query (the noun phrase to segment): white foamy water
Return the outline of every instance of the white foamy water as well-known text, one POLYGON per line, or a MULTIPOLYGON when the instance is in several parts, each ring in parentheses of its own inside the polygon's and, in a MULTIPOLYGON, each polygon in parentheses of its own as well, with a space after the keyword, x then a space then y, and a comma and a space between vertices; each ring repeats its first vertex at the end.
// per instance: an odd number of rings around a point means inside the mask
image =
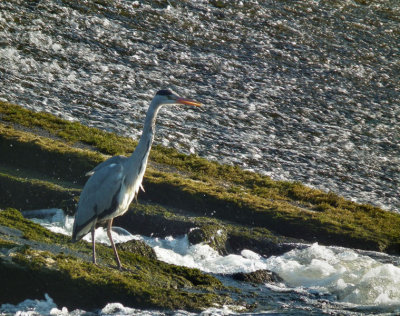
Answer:
POLYGON ((249 250, 243 250, 241 255, 232 255, 222 256, 216 251, 207 245, 199 244, 191 246, 186 235, 182 237, 176 238, 168 237, 164 239, 153 239, 147 240, 147 243, 153 247, 157 255, 158 259, 173 264, 180 265, 192 268, 197 268, 205 272, 213 273, 230 274, 238 272, 251 272, 262 269, 266 269, 266 266, 261 256, 249 250))
MULTIPOLYGON (((222 256, 216 251, 207 245, 200 244, 194 245, 190 245, 187 235, 177 238, 169 237, 162 239, 130 234, 128 231, 118 227, 113 227, 112 235, 115 242, 118 243, 126 242, 133 239, 144 241, 154 249, 159 260, 169 263, 199 269, 206 272, 228 274, 239 272, 250 272, 267 268, 261 256, 249 250, 243 250, 242 255, 234 255, 222 256)), ((55 213, 52 212, 50 218, 32 219, 36 222, 54 232, 71 236, 73 227, 74 218, 69 216, 64 216, 62 210, 59 210, 55 213)), ((111 245, 105 228, 100 227, 96 229, 95 236, 96 241, 107 245, 111 245)), ((88 234, 82 239, 91 242, 91 235, 88 234)))
POLYGON ((293 250, 283 255, 266 259, 249 250, 243 250, 240 255, 232 255, 222 256, 207 245, 189 245, 187 236, 180 238, 167 238, 163 240, 149 240, 148 242, 155 250, 159 259, 168 263, 199 269, 206 272, 228 274, 239 272, 252 272, 257 270, 266 269, 277 273, 284 281, 281 289, 294 288, 302 289, 323 295, 329 294, 333 296, 340 302, 351 303, 359 305, 391 305, 400 306, 400 267, 389 263, 382 263, 368 256, 359 254, 353 250, 344 248, 327 247, 316 244, 304 249, 293 250))
POLYGON ((400 267, 387 263, 382 263, 372 258, 365 255, 361 255, 350 249, 343 248, 327 247, 315 244, 310 247, 300 250, 293 250, 279 257, 273 257, 266 260, 268 268, 277 273, 285 280, 285 284, 291 287, 300 287, 312 291, 335 295, 338 301, 362 305, 393 305, 400 306, 400 267))
MULTIPOLYGON (((96 313, 88 313, 83 310, 68 311, 66 307, 59 309, 51 297, 46 293, 43 300, 32 300, 28 299, 16 305, 10 304, 2 304, 0 307, 0 315, 31 316, 47 315, 56 316, 82 316, 86 315, 117 316, 127 315, 150 316, 164 316, 168 315, 179 316, 193 316, 198 314, 196 314, 184 311, 179 311, 172 313, 166 313, 154 310, 143 310, 127 307, 119 303, 110 303, 96 313)), ((210 311, 205 311, 202 315, 223 315, 226 313, 221 309, 219 310, 215 309, 214 312, 210 311)), ((226 311, 230 311, 227 308, 226 311)))
POLYGON ((7 313, 9 315, 29 316, 42 315, 71 315, 65 307, 59 310, 56 305, 52 299, 48 294, 44 294, 44 300, 34 300, 28 299, 16 305, 10 304, 2 304, 0 307, 0 314, 2 315, 7 313))
MULTIPOLYGON (((283 279, 283 283, 273 284, 265 284, 264 291, 268 291, 268 295, 277 296, 279 302, 281 294, 288 295, 289 306, 297 306, 302 301, 305 307, 314 308, 320 304, 322 300, 341 308, 346 315, 346 309, 362 309, 393 313, 400 312, 400 258, 379 253, 358 251, 346 248, 321 246, 316 243, 308 247, 301 246, 282 255, 265 258, 252 251, 244 249, 240 255, 232 255, 222 256, 207 245, 199 244, 191 246, 186 235, 178 238, 169 237, 161 239, 129 234, 126 230, 116 228, 113 232, 113 237, 116 242, 123 242, 133 239, 143 240, 154 249, 159 260, 169 263, 199 269, 205 272, 216 274, 230 274, 238 272, 251 272, 262 269, 266 269, 275 272, 283 279)), ((70 235, 72 230, 73 218, 63 215, 61 210, 56 211, 51 210, 49 217, 35 220, 52 231, 70 235)), ((134 310, 117 304, 109 304, 102 310, 101 315, 127 315, 134 310)), ((47 295, 45 301, 37 301, 37 308, 41 309, 46 305, 54 315, 62 315, 67 314, 66 308, 58 309, 47 295)), ((8 305, 2 306, 0 310, 26 309, 36 302, 28 300, 17 306, 8 305)), ((101 243, 110 244, 104 228, 97 228, 96 233, 96 241, 101 243)), ((213 310, 210 314, 221 315, 233 313, 228 307, 224 310, 213 310)), ((139 315, 163 315, 163 313, 135 310, 139 315)), ((84 239, 90 242, 90 233, 84 239)), ((358 315, 357 312, 349 312, 349 315, 358 315)), ((183 316, 191 313, 182 312, 183 316)), ((81 311, 75 311, 78 315, 81 311)))
POLYGON ((0 315, 31 316, 51 315, 52 316, 82 316, 89 315, 112 316, 130 316, 134 315, 141 316, 194 316, 198 315, 207 316, 218 316, 235 314, 228 306, 220 309, 214 308, 210 308, 200 313, 193 313, 185 311, 165 312, 154 310, 144 310, 127 307, 119 303, 110 303, 100 310, 94 313, 88 313, 83 310, 68 311, 66 307, 59 309, 49 295, 45 294, 44 300, 32 300, 28 299, 16 305, 10 304, 4 304, 0 306, 0 315))

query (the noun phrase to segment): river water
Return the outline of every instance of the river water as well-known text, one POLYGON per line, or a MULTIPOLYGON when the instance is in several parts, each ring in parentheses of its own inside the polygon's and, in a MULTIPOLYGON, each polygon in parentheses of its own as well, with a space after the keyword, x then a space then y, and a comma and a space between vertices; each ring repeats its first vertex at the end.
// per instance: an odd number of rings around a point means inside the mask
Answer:
MULTIPOLYGON (((95 127, 138 138, 149 102, 157 90, 170 87, 182 96, 195 98, 205 104, 201 109, 163 108, 158 118, 156 142, 223 163, 234 164, 279 179, 300 181, 310 186, 337 193, 355 201, 373 204, 395 212, 400 212, 400 200, 398 195, 400 156, 399 138, 400 134, 400 2, 396 0, 338 0, 326 1, 304 0, 237 1, 217 0, 170 1, 86 0, 1 0, 0 5, 0 100, 13 102, 38 111, 45 111, 95 127)), ((332 266, 329 271, 358 269, 352 265, 331 262, 330 255, 338 250, 316 246, 323 258, 315 257, 306 250, 266 264, 270 268, 294 264, 290 258, 309 257, 309 262, 303 265, 304 270, 314 268, 315 260, 332 266)), ((323 305, 310 291, 297 289, 322 287, 335 296, 340 285, 297 283, 288 277, 286 285, 294 287, 299 302, 314 300, 323 305)), ((379 296, 367 302, 377 306, 398 304, 398 293, 388 297, 379 296)), ((358 260, 352 250, 343 250, 346 264, 358 260)), ((368 263, 364 272, 373 271, 377 264, 368 263)), ((348 296, 340 294, 343 302, 354 303, 348 296)), ((358 279, 365 280, 363 272, 354 272, 358 279)), ((357 287, 354 281, 342 282, 357 287)), ((46 305, 52 298, 46 298, 42 303, 46 305)), ((399 279, 388 278, 395 281, 399 289, 399 279)))

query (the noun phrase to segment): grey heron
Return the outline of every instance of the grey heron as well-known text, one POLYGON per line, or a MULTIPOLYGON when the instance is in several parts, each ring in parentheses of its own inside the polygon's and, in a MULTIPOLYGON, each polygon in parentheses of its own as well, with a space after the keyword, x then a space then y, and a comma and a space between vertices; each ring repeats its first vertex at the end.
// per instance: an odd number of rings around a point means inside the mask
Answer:
POLYGON ((107 234, 114 252, 118 268, 121 269, 122 267, 111 233, 112 222, 115 217, 123 215, 127 210, 134 197, 137 196, 139 189, 142 188, 142 183, 155 133, 155 124, 157 115, 160 109, 164 105, 184 105, 201 106, 201 103, 193 100, 182 98, 168 90, 160 90, 156 94, 151 102, 147 112, 143 128, 143 131, 138 144, 134 151, 129 157, 121 156, 114 156, 96 166, 92 171, 88 172, 90 176, 81 193, 75 217, 72 236, 72 241, 75 242, 84 237, 87 233, 91 232, 92 241, 93 263, 96 263, 95 244, 95 229, 97 224, 107 224, 107 234))

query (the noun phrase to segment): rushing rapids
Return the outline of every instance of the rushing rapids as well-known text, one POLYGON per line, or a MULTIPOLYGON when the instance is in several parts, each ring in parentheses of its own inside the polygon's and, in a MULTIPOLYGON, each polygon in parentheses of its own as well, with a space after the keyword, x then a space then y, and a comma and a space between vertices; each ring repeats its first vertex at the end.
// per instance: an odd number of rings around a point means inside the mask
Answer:
MULTIPOLYGON (((204 244, 190 245, 186 235, 177 238, 169 237, 162 239, 130 234, 120 228, 113 234, 115 242, 123 242, 133 239, 143 240, 154 249, 159 260, 174 264, 195 268, 220 276, 223 281, 239 287, 244 293, 256 291, 255 285, 237 284, 224 275, 240 272, 251 272, 262 269, 267 269, 276 273, 282 278, 282 282, 264 284, 257 287, 259 311, 254 314, 273 313, 295 315, 313 313, 321 314, 360 315, 364 313, 398 313, 400 309, 400 275, 400 258, 376 252, 358 251, 346 248, 321 246, 317 244, 301 245, 283 255, 264 258, 256 253, 245 249, 238 255, 231 254, 226 256, 219 255, 215 250, 204 244)), ((0 308, 0 312, 17 313, 23 311, 34 311, 38 314, 67 315, 83 315, 85 311, 79 310, 69 312, 67 307, 58 307, 46 293, 44 300, 27 300, 17 305, 3 304, 0 308)), ((62 210, 42 210, 49 216, 34 220, 54 232, 72 235, 73 217, 64 216, 62 210)), ((133 309, 111 301, 107 306, 98 311, 98 315, 168 315, 162 312, 133 309)), ((222 309, 211 309, 204 311, 203 315, 227 315, 235 312, 227 306, 222 309)), ((110 244, 105 228, 98 228, 96 232, 96 242, 110 244)), ((173 315, 195 315, 189 312, 176 311, 173 315)), ((84 239, 90 242, 90 233, 84 239)))

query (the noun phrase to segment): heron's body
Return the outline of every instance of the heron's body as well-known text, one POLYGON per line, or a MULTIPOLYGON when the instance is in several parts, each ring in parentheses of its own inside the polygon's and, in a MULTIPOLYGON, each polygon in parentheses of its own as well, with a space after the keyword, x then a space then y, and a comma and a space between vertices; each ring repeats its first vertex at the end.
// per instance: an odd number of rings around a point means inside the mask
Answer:
POLYGON ((150 105, 146 117, 141 138, 134 152, 129 157, 119 156, 114 156, 100 164, 90 172, 88 174, 92 176, 87 181, 81 194, 76 213, 72 237, 72 241, 78 241, 88 233, 92 231, 93 253, 93 262, 96 262, 95 257, 95 252, 94 231, 97 224, 107 222, 107 232, 116 256, 117 263, 120 269, 121 265, 111 234, 112 220, 116 217, 124 214, 128 209, 131 202, 139 192, 147 164, 148 158, 154 137, 155 129, 155 123, 158 112, 162 105, 169 104, 186 104, 198 106, 201 104, 191 100, 179 98, 167 90, 161 90, 156 95, 150 105))

